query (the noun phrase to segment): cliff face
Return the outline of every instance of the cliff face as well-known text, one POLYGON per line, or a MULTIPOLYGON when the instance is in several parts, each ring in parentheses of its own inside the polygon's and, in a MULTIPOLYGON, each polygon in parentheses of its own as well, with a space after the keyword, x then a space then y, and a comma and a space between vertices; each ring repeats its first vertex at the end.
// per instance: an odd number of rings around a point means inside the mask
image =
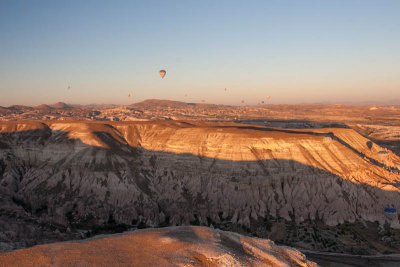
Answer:
MULTIPOLYGON (((384 150, 350 129, 332 128, 296 130, 227 123, 181 122, 129 122, 99 123, 77 122, 0 122, 0 209, 18 217, 31 216, 38 223, 48 223, 73 228, 80 228, 112 222, 129 225, 144 224, 148 226, 221 223, 226 222, 250 228, 267 217, 280 218, 298 223, 308 220, 320 220, 327 225, 358 221, 388 223, 394 228, 400 227, 397 216, 387 217, 384 212, 384 207, 400 208, 399 180, 398 168, 400 159, 389 151, 383 158, 378 152, 384 150)), ((3 237, 4 242, 9 242, 10 237, 3 237)))

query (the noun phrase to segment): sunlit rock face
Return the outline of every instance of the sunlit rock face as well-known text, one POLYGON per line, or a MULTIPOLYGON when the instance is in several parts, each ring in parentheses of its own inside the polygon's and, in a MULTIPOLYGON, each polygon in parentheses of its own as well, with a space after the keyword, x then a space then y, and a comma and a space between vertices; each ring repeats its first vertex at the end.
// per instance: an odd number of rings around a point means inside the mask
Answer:
MULTIPOLYGON (((320 220, 329 226, 345 222, 365 221, 387 223, 394 227, 399 227, 398 218, 385 216, 384 208, 390 206, 398 209, 400 204, 399 185, 400 177, 395 166, 400 166, 400 159, 389 151, 385 160, 379 157, 378 152, 384 150, 350 129, 339 128, 303 129, 285 129, 228 123, 182 122, 124 122, 102 123, 78 122, 0 122, 0 188, 2 209, 18 217, 31 216, 39 223, 50 223, 67 228, 77 229, 114 222, 118 224, 155 226, 222 223, 227 221, 250 228, 253 223, 270 216, 298 223, 307 220, 320 220)), ((1 241, 7 243, 19 238, 4 236, 1 241)), ((20 227, 4 223, 11 233, 20 227)))
POLYGON ((314 262, 308 261, 304 255, 295 249, 275 245, 273 241, 242 236, 238 234, 202 227, 181 226, 156 229, 143 230, 125 234, 98 238, 79 242, 69 242, 38 246, 33 248, 0 254, 0 266, 45 266, 49 265, 58 266, 181 266, 317 266, 314 262))

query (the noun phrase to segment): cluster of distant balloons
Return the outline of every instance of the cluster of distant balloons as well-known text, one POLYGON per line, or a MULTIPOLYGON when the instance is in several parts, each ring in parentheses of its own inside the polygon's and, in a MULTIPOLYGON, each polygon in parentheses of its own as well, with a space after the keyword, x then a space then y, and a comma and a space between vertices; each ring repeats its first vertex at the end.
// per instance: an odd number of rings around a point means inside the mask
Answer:
MULTIPOLYGON (((159 71, 159 75, 160 75, 162 79, 164 78, 166 74, 166 70, 163 70, 163 69, 159 71)), ((71 86, 69 85, 65 88, 68 90, 70 90, 71 86)), ((131 96, 130 92, 128 95, 128 98, 132 97, 131 96)), ((266 99, 269 100, 270 98, 270 96, 267 96, 266 99)), ((203 103, 206 101, 203 99, 200 101, 203 103)), ((246 102, 243 100, 240 102, 243 104, 246 102)), ((227 90, 227 88, 224 88, 225 93, 227 90)), ((261 101, 262 104, 266 103, 264 102, 266 101, 261 101)), ((185 94, 185 97, 187 97, 187 94, 185 94)))

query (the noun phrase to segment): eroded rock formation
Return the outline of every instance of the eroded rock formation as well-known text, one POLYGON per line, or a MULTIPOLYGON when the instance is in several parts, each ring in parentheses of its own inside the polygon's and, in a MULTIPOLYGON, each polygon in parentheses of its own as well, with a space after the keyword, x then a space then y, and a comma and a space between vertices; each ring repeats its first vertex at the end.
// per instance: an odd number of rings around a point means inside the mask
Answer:
MULTIPOLYGON (((398 208, 400 203, 398 166, 400 159, 390 151, 383 161, 377 153, 383 149, 350 129, 338 128, 304 129, 286 129, 229 123, 183 122, 115 122, 111 123, 81 122, 52 122, 0 122, 0 182, 1 204, 3 225, 12 233, 21 227, 20 219, 32 218, 36 225, 51 224, 69 229, 83 229, 97 225, 112 224, 156 226, 197 224, 206 225, 228 222, 250 228, 252 224, 268 217, 279 218, 298 223, 308 220, 320 220, 327 225, 358 221, 386 223, 395 228, 399 227, 398 217, 387 218, 383 209, 388 206, 398 208), (13 224, 5 223, 11 217, 15 218, 13 224)), ((14 244, 18 238, 5 235, 0 239, 6 244, 14 244)))

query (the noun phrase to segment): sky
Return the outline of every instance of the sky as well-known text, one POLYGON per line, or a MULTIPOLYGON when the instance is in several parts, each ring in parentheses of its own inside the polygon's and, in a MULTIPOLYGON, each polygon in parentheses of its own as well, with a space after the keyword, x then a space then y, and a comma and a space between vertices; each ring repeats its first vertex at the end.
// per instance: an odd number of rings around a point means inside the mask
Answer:
POLYGON ((59 1, 33 0, 0 0, 0 105, 7 106, 15 104, 34 105, 61 102, 79 104, 104 103, 127 104, 148 99, 166 99, 190 102, 199 102, 203 99, 206 103, 227 104, 239 104, 243 100, 248 104, 256 104, 262 101, 273 104, 318 103, 361 103, 366 102, 389 103, 400 99, 400 0, 306 0, 300 1, 274 0, 247 1, 223 0, 106 1, 80 0, 59 1), (168 72, 163 80, 158 72, 163 68, 168 72))

